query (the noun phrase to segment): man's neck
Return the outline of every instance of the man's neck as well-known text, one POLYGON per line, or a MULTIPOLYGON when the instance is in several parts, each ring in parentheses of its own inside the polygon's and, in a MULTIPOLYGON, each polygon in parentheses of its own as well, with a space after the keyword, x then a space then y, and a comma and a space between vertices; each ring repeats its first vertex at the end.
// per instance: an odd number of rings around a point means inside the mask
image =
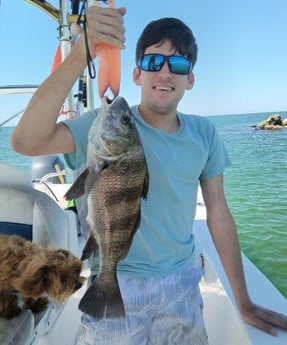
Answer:
POLYGON ((174 133, 178 131, 180 125, 179 122, 176 112, 168 113, 164 113, 152 111, 150 111, 139 105, 139 112, 141 116, 144 120, 147 123, 151 126, 159 129, 165 132, 170 133, 174 133))

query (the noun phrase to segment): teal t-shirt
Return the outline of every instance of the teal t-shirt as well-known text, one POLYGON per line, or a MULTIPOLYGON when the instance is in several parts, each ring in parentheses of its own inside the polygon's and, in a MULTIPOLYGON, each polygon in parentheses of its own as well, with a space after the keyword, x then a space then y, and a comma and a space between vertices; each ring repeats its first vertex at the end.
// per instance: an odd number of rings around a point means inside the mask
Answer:
MULTIPOLYGON (((195 261, 194 244, 194 236, 192 231, 196 208, 196 203, 198 184, 201 179, 208 179, 220 175, 230 163, 225 147, 214 126, 206 117, 177 113, 180 125, 179 130, 175 133, 170 134, 149 125, 142 118, 138 110, 138 106, 133 106, 132 110, 144 149, 147 161, 150 179, 148 195, 147 200, 142 200, 141 207, 141 221, 139 229, 136 233, 127 257, 118 263, 118 272, 145 276, 167 274, 174 272, 195 261)), ((91 111, 75 120, 66 121, 65 124, 69 127, 74 138, 76 150, 73 154, 64 155, 69 168, 76 169, 86 164, 86 153, 88 132, 97 111, 91 111)))

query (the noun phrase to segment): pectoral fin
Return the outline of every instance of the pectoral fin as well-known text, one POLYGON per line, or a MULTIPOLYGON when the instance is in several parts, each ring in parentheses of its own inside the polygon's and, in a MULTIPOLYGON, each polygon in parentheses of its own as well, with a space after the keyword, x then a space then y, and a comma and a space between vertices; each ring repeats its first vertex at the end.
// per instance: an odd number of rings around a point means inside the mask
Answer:
POLYGON ((68 200, 76 199, 83 195, 85 192, 85 185, 87 177, 89 174, 89 168, 86 168, 77 178, 69 189, 64 196, 65 199, 68 200))
POLYGON ((108 166, 108 163, 104 160, 100 160, 95 167, 87 167, 78 177, 64 196, 65 199, 68 200, 76 199, 80 197, 86 193, 87 194, 88 194, 96 181, 100 172, 108 166))

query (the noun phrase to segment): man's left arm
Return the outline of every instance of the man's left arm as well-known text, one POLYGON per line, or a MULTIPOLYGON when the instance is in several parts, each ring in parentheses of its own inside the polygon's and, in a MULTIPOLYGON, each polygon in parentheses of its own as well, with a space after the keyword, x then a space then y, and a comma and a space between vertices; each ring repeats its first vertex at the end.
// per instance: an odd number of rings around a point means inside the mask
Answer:
POLYGON ((202 193, 206 207, 207 215, 207 224, 213 241, 222 263, 230 284, 237 304, 243 319, 250 324, 272 335, 278 335, 274 325, 287 330, 287 318, 286 316, 264 308, 253 303, 250 298, 247 290, 242 261, 241 256, 241 252, 235 223, 226 201, 223 186, 223 174, 213 178, 200 181, 201 185, 202 193))

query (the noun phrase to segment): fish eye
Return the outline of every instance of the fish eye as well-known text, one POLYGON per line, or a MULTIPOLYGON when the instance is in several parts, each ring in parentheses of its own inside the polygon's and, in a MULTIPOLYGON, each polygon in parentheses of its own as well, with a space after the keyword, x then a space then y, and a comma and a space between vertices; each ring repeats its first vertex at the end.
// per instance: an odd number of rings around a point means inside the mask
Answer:
POLYGON ((130 117, 126 115, 123 115, 121 118, 121 122, 123 125, 127 125, 130 124, 130 117))

